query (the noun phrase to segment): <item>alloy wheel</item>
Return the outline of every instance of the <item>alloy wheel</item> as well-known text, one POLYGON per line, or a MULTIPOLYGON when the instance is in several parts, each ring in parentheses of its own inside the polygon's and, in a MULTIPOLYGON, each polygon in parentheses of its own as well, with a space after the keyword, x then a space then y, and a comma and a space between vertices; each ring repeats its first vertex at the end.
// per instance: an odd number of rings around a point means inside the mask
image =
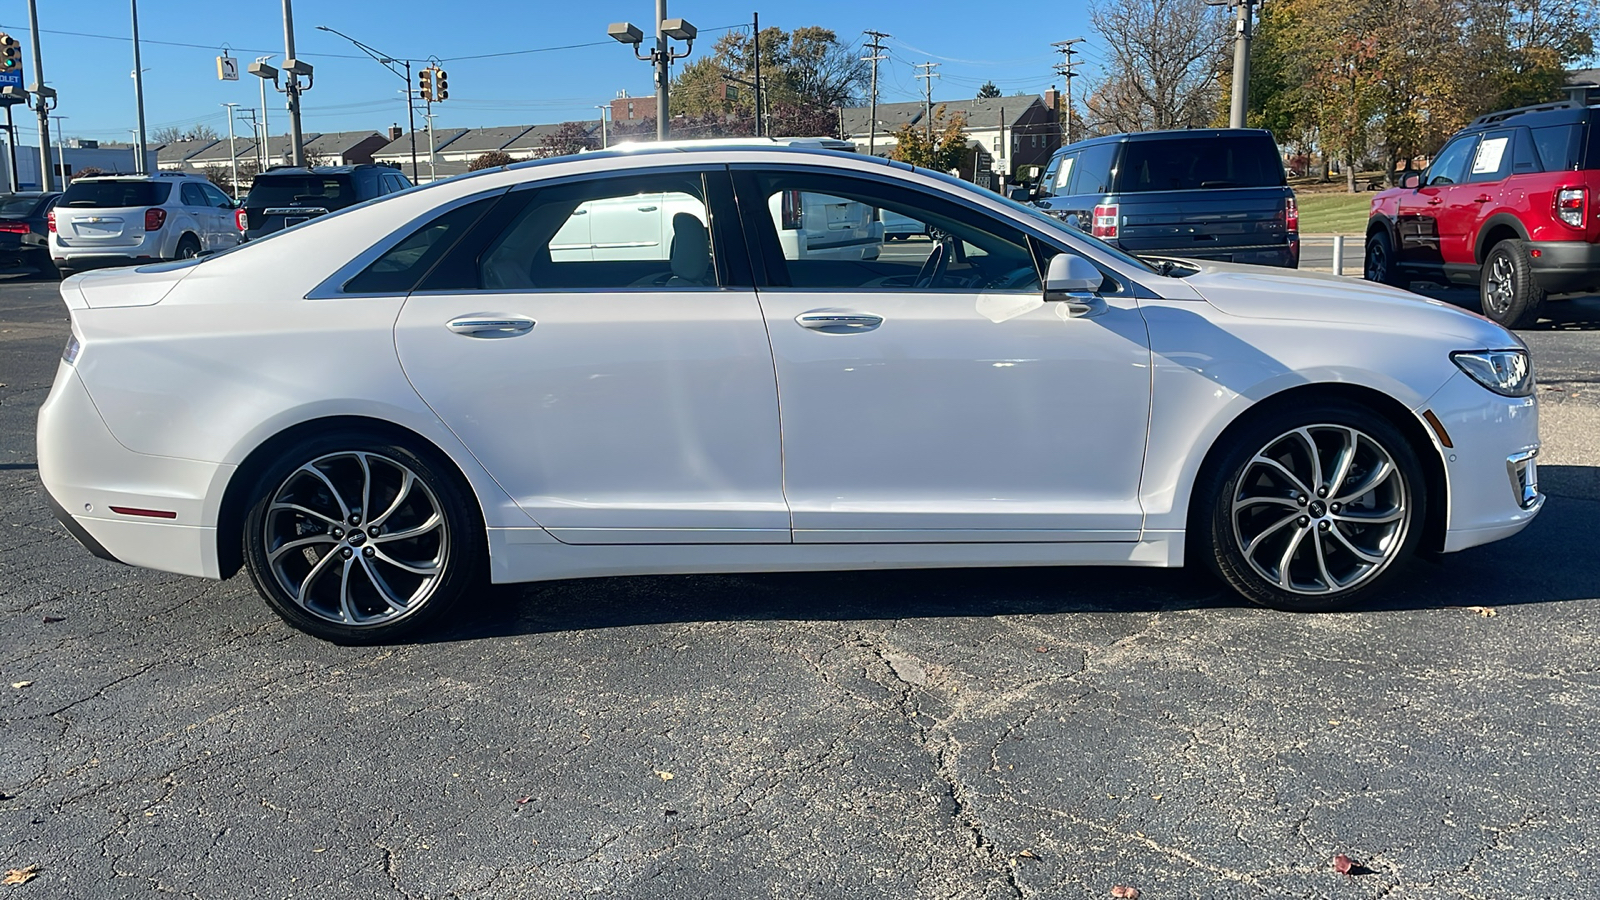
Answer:
POLYGON ((387 456, 362 450, 325 454, 293 470, 272 495, 259 536, 270 571, 279 586, 300 610, 328 622, 357 627, 387 625, 408 617, 426 604, 441 582, 450 554, 450 530, 437 496, 413 469, 387 456))
POLYGON ((1411 524, 1412 512, 1407 481, 1391 454, 1376 439, 1353 427, 1321 423, 1296 429, 1271 440, 1244 465, 1231 500, 1230 517, 1238 550, 1257 574, 1281 590, 1304 596, 1347 591, 1375 578, 1399 556, 1411 524))
POLYGON ((1365 266, 1365 280, 1381 283, 1385 283, 1387 276, 1387 259, 1382 245, 1375 241, 1368 244, 1365 266))
POLYGON ((1502 317, 1510 308, 1515 299, 1515 270, 1511 259, 1502 253, 1494 255, 1485 278, 1483 288, 1483 302, 1488 307, 1487 311, 1502 317))

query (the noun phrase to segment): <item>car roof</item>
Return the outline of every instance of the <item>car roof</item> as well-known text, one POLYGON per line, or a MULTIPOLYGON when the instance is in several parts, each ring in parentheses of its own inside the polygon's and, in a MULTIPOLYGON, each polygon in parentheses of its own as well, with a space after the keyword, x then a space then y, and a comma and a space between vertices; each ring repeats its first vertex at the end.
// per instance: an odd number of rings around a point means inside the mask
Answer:
POLYGON ((269 167, 266 172, 259 174, 257 178, 270 177, 275 175, 310 174, 348 174, 365 169, 388 169, 392 171, 400 171, 389 167, 376 164, 351 164, 335 166, 277 166, 269 167))
POLYGON ((1121 133, 1088 138, 1071 143, 1057 150, 1057 154, 1079 147, 1116 142, 1124 142, 1181 139, 1189 140, 1217 138, 1231 136, 1264 136, 1272 140, 1271 132, 1263 129, 1211 128, 1196 128, 1194 129, 1176 129, 1121 133))
POLYGON ((1591 108, 1570 100, 1516 108, 1485 114, 1475 119, 1459 132, 1464 134, 1501 127, 1520 126, 1538 127, 1548 125, 1579 123, 1586 121, 1591 108))
POLYGON ((190 173, 168 172, 160 172, 148 174, 108 174, 77 177, 72 179, 72 183, 95 181, 146 181, 153 182, 163 180, 209 180, 202 176, 190 173))
POLYGON ((827 137, 750 137, 656 141, 626 141, 612 144, 608 149, 623 152, 663 151, 678 150, 686 151, 724 149, 761 149, 788 148, 854 151, 856 146, 851 141, 827 137))

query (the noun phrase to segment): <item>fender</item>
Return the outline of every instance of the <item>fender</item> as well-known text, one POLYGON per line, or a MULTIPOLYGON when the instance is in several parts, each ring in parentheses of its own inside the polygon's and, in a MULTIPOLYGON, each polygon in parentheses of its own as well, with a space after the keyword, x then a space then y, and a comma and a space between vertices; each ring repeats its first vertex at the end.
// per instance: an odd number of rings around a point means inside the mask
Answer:
POLYGON ((1520 219, 1512 211, 1499 211, 1490 216, 1480 227, 1475 240, 1474 259, 1481 264, 1484 260, 1489 248, 1486 244, 1486 236, 1508 227, 1517 234, 1518 239, 1525 241, 1530 239, 1528 231, 1520 219))
POLYGON ((1397 227, 1394 221, 1387 213, 1380 212, 1371 215, 1366 230, 1366 239, 1370 240, 1371 236, 1380 228, 1388 234, 1392 247, 1399 248, 1399 240, 1397 227))

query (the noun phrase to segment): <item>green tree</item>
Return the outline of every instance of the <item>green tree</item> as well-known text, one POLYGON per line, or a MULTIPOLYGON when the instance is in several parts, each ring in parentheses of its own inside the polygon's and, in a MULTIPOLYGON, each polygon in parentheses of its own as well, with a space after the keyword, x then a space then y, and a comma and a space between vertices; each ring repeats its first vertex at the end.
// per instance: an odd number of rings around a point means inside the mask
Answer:
POLYGON ((940 172, 947 172, 960 168, 966 160, 969 150, 965 116, 962 112, 946 119, 946 106, 941 103, 934 111, 931 125, 903 124, 896 133, 896 145, 891 154, 892 159, 940 172))
MULTIPOLYGON (((780 108, 809 111, 797 119, 813 119, 815 111, 828 111, 853 104, 861 97, 868 77, 868 67, 828 29, 810 26, 787 31, 774 27, 762 29, 759 39, 763 112, 771 122, 780 108)), ((755 43, 748 32, 734 31, 719 37, 710 54, 685 65, 674 81, 671 112, 703 123, 706 116, 723 116, 734 133, 748 134, 754 131, 755 99, 755 43), (748 127, 740 131, 739 119, 744 118, 748 127)), ((834 134, 838 126, 832 123, 823 134, 834 134)), ((773 124, 772 133, 783 133, 773 124)))
POLYGON ((979 89, 976 95, 977 99, 987 99, 998 98, 1002 95, 1000 89, 991 81, 986 81, 979 89))

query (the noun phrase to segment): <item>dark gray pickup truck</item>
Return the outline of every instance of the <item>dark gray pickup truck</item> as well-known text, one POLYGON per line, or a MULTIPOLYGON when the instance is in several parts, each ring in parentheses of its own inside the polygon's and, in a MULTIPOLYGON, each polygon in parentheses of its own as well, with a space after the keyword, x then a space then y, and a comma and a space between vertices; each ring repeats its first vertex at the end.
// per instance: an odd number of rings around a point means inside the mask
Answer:
POLYGON ((1053 155, 1031 198, 1037 206, 1126 252, 1140 256, 1175 257, 1297 268, 1300 250, 1296 202, 1275 143, 1268 131, 1248 129, 1196 129, 1122 134, 1090 139, 1066 146, 1053 155))

